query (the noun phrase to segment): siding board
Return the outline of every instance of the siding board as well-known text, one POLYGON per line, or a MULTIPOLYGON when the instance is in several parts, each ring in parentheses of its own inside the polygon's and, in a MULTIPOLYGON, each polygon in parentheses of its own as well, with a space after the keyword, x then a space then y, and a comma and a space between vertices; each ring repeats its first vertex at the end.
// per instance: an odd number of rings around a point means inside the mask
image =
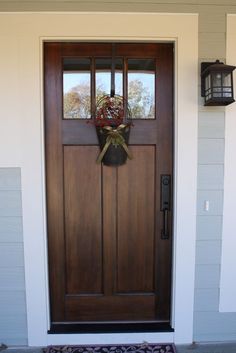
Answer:
POLYGON ((201 190, 222 190, 223 188, 224 168, 223 164, 219 165, 199 165, 198 168, 198 189, 201 190))
MULTIPOLYGON (((235 337, 233 331, 229 327, 230 324, 225 316, 219 313, 219 287, 221 255, 222 217, 224 168, 224 141, 225 125, 224 110, 220 107, 204 107, 201 97, 199 103, 198 135, 199 139, 198 158, 198 178, 197 233, 196 254, 195 291, 194 340, 199 341, 208 341, 231 340, 235 337), (205 211, 204 203, 207 199, 210 203, 209 211, 205 211), (221 317, 224 321, 225 333, 221 332, 221 317), (214 324, 213 316, 218 324, 214 324)), ((226 25, 225 21, 226 17, 223 8, 207 5, 201 8, 199 18, 199 62, 206 61, 213 61, 217 58, 224 62, 225 52, 225 31, 226 25)), ((232 317, 234 321, 236 317, 234 313, 232 317)))
POLYGON ((214 240, 210 241, 197 241, 196 252, 196 264, 199 265, 215 265, 220 264, 221 258, 221 241, 217 240, 214 240))
POLYGON ((200 32, 199 35, 199 42, 201 42, 201 44, 199 48, 199 56, 202 57, 214 57, 216 58, 221 57, 225 57, 225 32, 221 33, 217 32, 218 33, 210 32, 200 32))
MULTIPOLYGON (((163 4, 163 2, 169 4, 180 4, 188 2, 186 3, 190 4, 197 4, 197 1, 195 0, 189 0, 185 1, 181 0, 164 0, 166 1, 160 0, 155 0, 155 3, 158 4, 163 4)), ((61 2, 66 3, 70 2, 71 3, 84 3, 85 1, 83 0, 50 0, 51 3, 54 3, 54 5, 61 2)), ((153 0, 129 0, 127 1, 131 3, 142 3, 144 4, 153 3, 153 0)), ((126 1, 128 0, 118 0, 120 1, 114 0, 105 1, 108 3, 116 3, 118 2, 120 4, 128 2, 126 1)), ((98 0, 86 0, 86 4, 87 3, 100 3, 98 4, 104 3, 104 1, 98 0)), ((12 2, 14 3, 21 2, 25 2, 21 0, 8 0, 8 2, 12 2)), ((45 0, 38 0, 37 3, 45 2, 45 0)), ((5 0, 0 0, 0 3, 3 2, 7 1, 5 0)))
POLYGON ((7 243, 23 242, 22 225, 22 218, 20 217, 0 217, 0 243, 9 242, 7 243))
POLYGON ((225 13, 221 11, 222 10, 217 7, 213 9, 212 8, 212 7, 208 8, 204 7, 204 10, 202 9, 199 14, 199 32, 203 33, 207 33, 211 32, 216 33, 224 33, 226 28, 226 18, 225 13))
POLYGON ((22 216, 21 203, 21 192, 19 191, 9 191, 3 190, 5 191, 0 191, 0 217, 7 217, 5 216, 12 217, 22 216))
POLYGON ((24 265, 23 244, 14 244, 2 243, 4 244, 0 244, 0 267, 2 268, 6 267, 11 268, 20 267, 24 267, 24 265))
POLYGON ((1 268, 0 266, 0 291, 6 290, 11 291, 16 291, 20 290, 24 291, 25 290, 24 269, 23 267, 19 267, 11 268, 7 267, 1 268))
POLYGON ((224 140, 222 139, 199 139, 198 152, 198 163, 201 164, 223 164, 224 162, 224 140))
MULTIPOLYGON (((234 0, 226 0, 222 5, 222 0, 168 0, 155 0, 155 3, 158 4, 168 3, 169 4, 177 4, 181 6, 182 4, 197 5, 202 7, 210 5, 218 5, 222 7, 220 8, 227 6, 235 6, 235 4, 234 0)), ((63 3, 66 5, 70 4, 68 3, 73 3, 84 4, 85 0, 50 0, 49 2, 53 4, 56 9, 57 4, 63 3)), ((128 2, 133 3, 141 3, 146 4, 153 3, 153 0, 128 0, 128 2)), ((117 3, 122 4, 126 2, 126 0, 108 0, 110 1, 106 1, 106 3, 117 3)), ((96 3, 100 4, 105 2, 104 1, 98 0, 86 0, 86 2, 86 3, 90 3, 92 4, 96 3)), ((14 4, 27 2, 27 1, 17 0, 7 0, 8 1, 7 2, 12 3, 14 4)), ((37 0, 37 4, 43 3, 46 1, 44 0, 37 0)), ((6 0, 1 0, 0 1, 0 3, 5 3, 6 1, 6 0)), ((30 3, 33 3, 33 1, 28 1, 30 3)))
POLYGON ((0 190, 20 190, 20 169, 18 168, 0 168, 0 190))
POLYGON ((87 12, 92 11, 121 12, 119 11, 126 12, 166 12, 173 13, 177 12, 186 13, 197 13, 199 5, 193 5, 185 3, 180 4, 163 2, 161 3, 151 2, 149 3, 129 1, 130 2, 123 1, 122 3, 118 2, 63 2, 61 1, 56 3, 52 1, 36 2, 31 1, 11 2, 6 1, 4 2, 0 2, 0 11, 4 12, 17 11, 55 11, 55 7, 57 11, 83 11, 87 12))
POLYGON ((200 289, 217 288, 219 287, 220 269, 220 265, 196 265, 195 284, 196 289, 200 289))
POLYGON ((0 294, 0 304, 1 302, 0 311, 0 317, 12 315, 19 316, 24 316, 25 314, 25 304, 26 306, 25 299, 25 292, 23 291, 1 291, 0 294))
POLYGON ((26 316, 21 315, 17 316, 13 315, 9 315, 5 316, 1 316, 0 325, 0 338, 1 342, 7 343, 9 345, 27 345, 27 341, 25 333, 27 329, 27 323, 26 316))
POLYGON ((22 219, 21 192, 21 181, 20 168, 0 168, 0 319, 0 341, 8 345, 27 345, 26 307, 24 269, 24 261, 22 219))
POLYGON ((219 190, 200 190, 198 191, 197 204, 197 214, 201 216, 205 216, 206 215, 210 216, 213 215, 222 215, 223 205, 223 191, 219 190), (205 210, 205 202, 208 201, 209 203, 209 211, 205 210))
MULTIPOLYGON (((198 128, 198 134, 199 138, 224 138, 224 112, 212 111, 201 111, 200 113, 199 111, 198 128)), ((209 60, 211 59, 207 59, 207 61, 209 60)), ((201 60, 204 61, 204 59, 201 60)))
POLYGON ((219 299, 219 289, 213 288, 207 289, 203 288, 205 289, 196 289, 195 294, 195 300, 194 304, 195 310, 196 312, 200 311, 209 312, 211 311, 216 312, 218 311, 219 299))
POLYGON ((221 239, 222 225, 222 216, 198 216, 197 219, 197 240, 219 240, 221 239))
MULTIPOLYGON (((197 334, 198 340, 200 342, 219 342, 223 341, 228 342, 232 342, 236 341, 236 333, 216 333, 218 334, 212 333, 203 334, 199 333, 201 334, 197 334)), ((235 347, 235 343, 232 344, 234 345, 232 348, 232 353, 234 353, 235 347)), ((217 350, 216 352, 218 353, 217 350)))
POLYGON ((206 335, 207 333, 211 334, 210 333, 214 332, 214 334, 230 334, 228 333, 235 334, 236 332, 236 315, 233 313, 226 313, 222 314, 218 312, 205 312, 201 311, 203 312, 195 312, 195 333, 197 330, 198 334, 202 334, 206 335))

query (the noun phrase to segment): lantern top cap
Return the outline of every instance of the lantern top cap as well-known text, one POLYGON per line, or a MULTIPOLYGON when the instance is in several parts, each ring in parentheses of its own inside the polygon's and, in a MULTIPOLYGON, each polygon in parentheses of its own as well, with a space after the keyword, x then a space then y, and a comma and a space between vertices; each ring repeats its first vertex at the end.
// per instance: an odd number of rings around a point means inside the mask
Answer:
POLYGON ((214 61, 216 62, 205 62, 201 63, 201 76, 205 77, 208 73, 213 72, 229 72, 229 73, 233 71, 236 67, 236 66, 228 65, 224 64, 224 63, 219 61, 219 60, 214 61))

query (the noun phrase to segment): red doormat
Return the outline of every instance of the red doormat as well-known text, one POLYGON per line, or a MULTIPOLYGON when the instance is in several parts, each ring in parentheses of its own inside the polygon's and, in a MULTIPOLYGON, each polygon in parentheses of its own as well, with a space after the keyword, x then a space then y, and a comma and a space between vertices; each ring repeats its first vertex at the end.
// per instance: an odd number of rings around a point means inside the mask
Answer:
POLYGON ((142 343, 144 344, 120 345, 93 345, 89 346, 85 345, 80 345, 68 346, 70 345, 62 346, 49 346, 44 349, 44 353, 176 353, 175 345, 171 344, 154 344, 142 343))

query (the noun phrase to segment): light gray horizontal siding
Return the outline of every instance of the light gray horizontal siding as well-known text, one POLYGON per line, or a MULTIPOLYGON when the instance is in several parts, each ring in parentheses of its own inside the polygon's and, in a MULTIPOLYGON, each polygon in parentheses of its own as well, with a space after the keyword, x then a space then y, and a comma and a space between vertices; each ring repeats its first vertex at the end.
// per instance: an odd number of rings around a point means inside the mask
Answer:
POLYGON ((219 290, 215 290, 215 288, 206 288, 202 289, 196 289, 195 294, 195 310, 196 312, 200 311, 207 312, 211 311, 216 312, 218 311, 219 299, 219 290))
POLYGON ((216 32, 203 32, 199 33, 199 41, 202 45, 199 48, 199 56, 202 57, 214 57, 216 58, 225 56, 225 33, 216 32))
POLYGON ((0 190, 20 190, 21 187, 20 182, 20 169, 18 168, 0 168, 0 190))
POLYGON ((27 338, 25 290, 24 267, 23 233, 22 226, 21 186, 20 168, 0 168, 0 319, 0 342, 10 345, 27 345, 27 338))
POLYGON ((11 345, 27 345, 27 340, 26 336, 27 324, 26 316, 22 315, 3 315, 2 317, 1 315, 0 326, 0 341, 6 344, 11 345))
POLYGON ((220 273, 220 265, 196 265, 195 281, 195 285, 196 289, 206 289, 213 288, 218 289, 219 285, 220 273))
POLYGON ((0 317, 5 316, 9 316, 13 315, 20 316, 25 316, 25 305, 26 307, 25 298, 25 294, 24 290, 20 291, 12 291, 8 290, 6 291, 1 291, 0 294, 0 301, 1 305, 0 310, 0 317))
POLYGON ((197 241, 196 250, 196 265, 216 265, 220 263, 221 257, 221 241, 219 240, 209 240, 207 241, 197 241))
MULTIPOLYGON (((226 17, 224 12, 222 12, 222 9, 217 7, 214 8, 214 13, 212 13, 212 6, 203 6, 205 7, 200 10, 199 17, 199 33, 209 33, 210 30, 212 34, 213 33, 223 33, 225 32, 226 24, 226 17)), ((203 47, 205 43, 201 42, 201 47, 203 47)), ((225 55, 225 53, 223 53, 223 58, 225 55)), ((210 55, 212 56, 212 52, 210 55)))
MULTIPOLYGON (((223 197, 224 159, 224 112, 218 111, 214 108, 209 110, 201 108, 198 121, 199 125, 198 132, 199 141, 198 160, 198 181, 197 218, 196 266, 195 279, 195 301, 194 306, 195 310, 194 317, 194 339, 197 341, 207 341, 211 340, 211 334, 215 333, 215 326, 209 326, 209 321, 205 327, 202 320, 203 314, 208 320, 212 313, 219 315, 219 290, 221 250, 222 216, 223 197), (205 201, 209 201, 209 211, 204 210, 205 201), (204 338, 201 334, 204 333, 204 338)), ((200 41, 205 48, 209 39, 209 34, 202 42, 200 37, 200 41)), ((206 21, 206 14, 204 16, 206 21)))
POLYGON ((206 139, 199 139, 198 148, 198 163, 201 164, 223 164, 224 162, 224 139, 210 139, 204 138, 206 139))
POLYGON ((198 190, 197 205, 197 211, 199 216, 209 215, 222 215, 223 205, 223 191, 221 190, 203 190, 205 191, 200 190, 199 192, 198 190), (209 201, 209 211, 205 211, 205 201, 209 201))
MULTIPOLYGON (((195 288, 194 319, 194 340, 205 342, 209 341, 232 340, 236 340, 236 313, 219 313, 219 295, 221 252, 222 220, 223 200, 224 164, 224 128, 225 130, 224 112, 222 108, 214 107, 209 109, 201 106, 199 111, 198 130, 199 145, 198 146, 198 188, 197 211, 197 231, 196 254, 195 288), (205 211, 204 206, 205 201, 209 201, 209 211, 205 211)), ((216 33, 207 33, 207 11, 201 20, 205 23, 199 37, 200 55, 205 56, 206 60, 201 59, 200 61, 214 61, 207 58, 213 56, 217 57, 224 56, 225 45, 222 32, 217 39, 216 25, 211 16, 211 28, 216 33), (216 44, 218 48, 214 47, 216 44)), ((223 18, 221 10, 217 9, 218 13, 213 16, 215 20, 220 19, 220 26, 222 31, 223 18)))
POLYGON ((224 167, 223 164, 215 165, 210 165, 204 164, 206 165, 199 165, 198 168, 198 189, 201 190, 223 190, 224 167))
MULTIPOLYGON (((118 0, 120 1, 114 0, 105 1, 97 0, 51 0, 47 2, 50 4, 54 4, 54 9, 57 10, 60 3, 63 3, 63 5, 68 7, 71 4, 77 5, 81 5, 85 3, 90 4, 97 4, 101 5, 108 4, 120 4, 120 10, 122 10, 121 4, 122 5, 126 3, 131 3, 135 4, 140 3, 144 5, 153 4, 161 5, 166 4, 175 5, 180 7, 184 4, 188 4, 193 9, 195 5, 199 8, 204 8, 204 6, 213 5, 212 7, 218 5, 223 9, 227 6, 235 6, 235 0, 225 0, 223 4, 221 0, 164 0, 154 0, 156 1, 150 0, 118 0)), ((16 5, 16 4, 29 2, 32 8, 34 2, 33 0, 29 1, 15 0, 0 0, 0 4, 9 3, 16 5)), ((46 0, 35 0, 36 5, 42 5, 46 0)))
MULTIPOLYGON (((84 0, 74 0, 70 1, 66 0, 51 0, 48 2, 54 3, 54 5, 57 3, 63 2, 77 3, 84 3, 84 0)), ((127 2, 132 3, 141 3, 145 4, 152 3, 154 2, 151 0, 130 0, 127 2)), ((165 3, 170 4, 179 4, 183 3, 183 0, 165 0, 165 3)), ((114 0, 110 0, 106 2, 109 3, 115 3, 119 2, 121 5, 121 3, 125 3, 128 1, 126 0, 118 0, 120 1, 114 0)), ((87 3, 97 3, 101 4, 105 2, 104 1, 98 0, 86 0, 87 3)), ((187 1, 184 2, 190 4, 198 4, 198 1, 194 0, 189 0, 187 1)), ((163 0, 155 0, 155 3, 158 4, 163 4, 163 0)), ((8 2, 20 2, 23 0, 8 0, 8 2)), ((41 3, 39 2, 43 2, 46 0, 39 0, 36 2, 41 3)), ((0 3, 3 2, 7 1, 5 0, 0 0, 0 3)))
POLYGON ((211 216, 206 215, 202 216, 197 216, 197 240, 217 240, 221 239, 222 225, 222 216, 211 216))
MULTIPOLYGON (((236 333, 215 333, 209 332, 211 333, 203 334, 199 333, 198 336, 198 341, 201 342, 218 342, 218 343, 222 341, 231 342, 232 342, 236 341, 236 333)), ((216 350, 216 353, 220 353, 222 352, 217 352, 216 350)), ((236 344, 234 343, 233 343, 234 345, 236 344)))
MULTIPOLYGON (((201 111, 200 113, 199 111, 198 128, 198 137, 201 138, 213 138, 218 139, 216 138, 223 139, 224 137, 224 129, 225 125, 224 118, 224 112, 212 111, 201 111)), ((206 59, 209 60, 211 59, 206 59)))
POLYGON ((4 190, 5 191, 0 191, 0 217, 7 217, 5 216, 12 217, 22 216, 21 199, 21 193, 20 191, 4 190))
POLYGON ((23 243, 22 221, 22 217, 17 216, 19 217, 0 217, 0 225, 1 223, 0 232, 0 242, 3 243, 14 243, 18 242, 23 243))
MULTIPOLYGON (((199 13, 200 15, 206 11, 210 12, 210 16, 206 18, 205 29, 203 27, 204 33, 209 32, 215 33, 214 20, 209 20, 221 11, 222 14, 235 12, 235 1, 227 2, 224 5, 220 4, 215 5, 213 2, 201 1, 203 2, 188 0, 184 1, 176 0, 178 1, 150 0, 130 0, 128 1, 124 0, 120 1, 114 0, 106 1, 96 0, 87 1, 83 0, 79 1, 76 0, 72 1, 57 0, 45 1, 33 1, 13 0, 9 1, 5 0, 0 0, 0 11, 116 11, 150 12, 172 12, 170 13, 178 12, 199 13)), ((200 48, 203 47, 203 43, 200 43, 200 48)), ((199 27, 199 32, 201 32, 201 27, 199 27)))
POLYGON ((4 244, 0 244, 0 255, 1 253, 0 260, 0 267, 3 268, 8 267, 6 268, 24 267, 24 261, 23 244, 16 243, 12 243, 8 244, 9 243, 2 243, 4 244))
MULTIPOLYGON (((164 3, 180 5, 184 4, 195 5, 219 5, 223 8, 223 5, 235 5, 235 1, 233 0, 224 0, 224 3, 222 3, 222 0, 169 0, 155 0, 156 5, 157 4, 162 4, 164 3)), ((86 1, 82 0, 50 0, 49 3, 54 3, 54 4, 62 2, 67 3, 83 3, 86 1)), ((129 3, 141 3, 146 4, 155 2, 152 0, 128 0, 129 3)), ((125 3, 128 1, 126 0, 110 0, 106 2, 109 3, 125 3)), ((86 0, 87 3, 100 3, 100 4, 104 3, 104 1, 98 0, 86 0)), ((9 2, 15 3, 19 2, 23 2, 24 3, 26 1, 18 0, 7 0, 9 2)), ((41 3, 46 1, 45 0, 37 0, 37 3, 41 3)), ((6 2, 6 0, 1 0, 0 0, 0 4, 6 2)), ((27 2, 31 2, 33 1, 29 1, 27 2)))
POLYGON ((235 334, 236 332, 235 327, 236 329, 236 317, 235 313, 224 313, 222 314, 216 311, 214 312, 200 311, 195 313, 196 322, 195 326, 195 330, 197 329, 198 333, 203 334, 211 333, 214 332, 214 334, 235 334))
POLYGON ((7 267, 1 268, 0 266, 0 291, 17 291, 19 290, 24 291, 25 289, 24 273, 24 269, 23 267, 19 267, 11 268, 7 267))

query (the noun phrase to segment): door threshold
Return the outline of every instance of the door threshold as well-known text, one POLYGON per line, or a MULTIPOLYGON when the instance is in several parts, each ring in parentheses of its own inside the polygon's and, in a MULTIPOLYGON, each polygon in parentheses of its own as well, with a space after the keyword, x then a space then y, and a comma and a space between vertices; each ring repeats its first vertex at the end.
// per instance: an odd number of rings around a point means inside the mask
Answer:
POLYGON ((49 331, 47 332, 50 334, 64 334, 87 333, 116 333, 137 332, 174 332, 174 330, 171 326, 169 322, 148 322, 126 323, 114 323, 107 322, 103 323, 52 323, 49 331))

